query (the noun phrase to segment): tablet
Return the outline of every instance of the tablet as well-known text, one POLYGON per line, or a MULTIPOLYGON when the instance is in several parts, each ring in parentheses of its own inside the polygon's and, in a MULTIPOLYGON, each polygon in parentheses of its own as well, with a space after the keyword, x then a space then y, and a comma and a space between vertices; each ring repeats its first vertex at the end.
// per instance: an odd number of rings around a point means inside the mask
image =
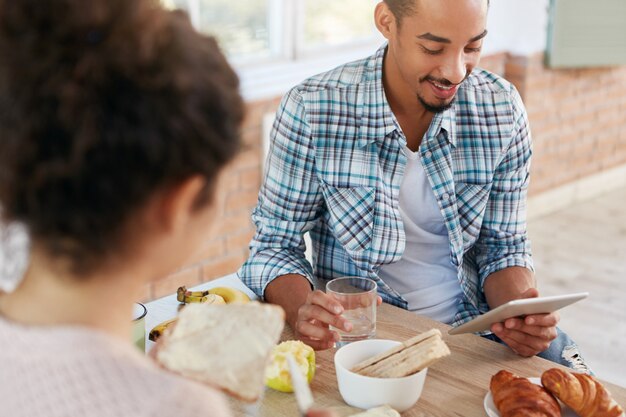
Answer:
POLYGON ((451 335, 466 333, 471 333, 489 330, 492 324, 505 321, 506 319, 514 317, 522 317, 527 315, 549 313, 556 311, 562 308, 587 297, 589 292, 584 292, 564 295, 519 299, 508 302, 457 327, 452 328, 447 332, 451 335))

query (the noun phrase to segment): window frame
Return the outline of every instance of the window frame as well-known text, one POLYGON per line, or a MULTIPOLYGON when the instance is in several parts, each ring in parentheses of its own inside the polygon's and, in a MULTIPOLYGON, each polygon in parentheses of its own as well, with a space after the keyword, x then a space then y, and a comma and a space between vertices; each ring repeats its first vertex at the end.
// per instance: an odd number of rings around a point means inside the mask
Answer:
MULTIPOLYGON (((229 60, 241 77, 243 94, 246 99, 253 100, 275 97, 283 94, 289 87, 298 83, 303 79, 346 62, 372 54, 384 41, 383 36, 378 36, 373 29, 372 36, 360 38, 343 43, 329 46, 318 45, 311 47, 306 47, 304 42, 305 0, 268 0, 268 12, 267 10, 270 53, 249 54, 245 56, 229 56, 229 60)), ((200 0, 186 0, 187 8, 192 24, 200 30, 198 23, 200 14, 200 0)), ((373 7, 375 2, 371 0, 373 7)))

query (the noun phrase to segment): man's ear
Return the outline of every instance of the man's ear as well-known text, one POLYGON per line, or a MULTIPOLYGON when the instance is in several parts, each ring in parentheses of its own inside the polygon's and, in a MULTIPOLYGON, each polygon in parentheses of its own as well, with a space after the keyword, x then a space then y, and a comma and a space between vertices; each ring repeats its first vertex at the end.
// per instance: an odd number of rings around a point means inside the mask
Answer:
POLYGON ((376 5, 374 19, 375 17, 375 24, 380 33, 387 39, 389 40, 394 32, 397 30, 397 23, 395 17, 385 2, 382 1, 376 5))
POLYGON ((204 188, 207 180, 201 176, 197 175, 188 178, 177 184, 171 187, 162 195, 160 211, 160 217, 163 227, 169 231, 177 231, 181 230, 185 227, 195 208, 195 204, 204 188))

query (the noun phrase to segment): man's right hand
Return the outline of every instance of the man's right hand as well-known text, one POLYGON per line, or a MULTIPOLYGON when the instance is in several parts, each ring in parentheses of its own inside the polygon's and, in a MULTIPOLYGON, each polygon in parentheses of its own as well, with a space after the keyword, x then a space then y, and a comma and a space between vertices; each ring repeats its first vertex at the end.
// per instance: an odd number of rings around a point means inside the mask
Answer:
POLYGON ((288 322, 294 331, 296 338, 302 341, 317 350, 332 348, 335 342, 339 340, 339 334, 329 329, 329 325, 349 332, 352 328, 352 324, 340 315, 344 310, 339 302, 319 290, 313 291, 309 282, 304 276, 294 274, 277 277, 266 287, 264 296, 268 302, 282 306, 286 313, 288 322))
POLYGON ((352 331, 352 324, 347 320, 341 316, 343 309, 342 305, 336 300, 319 290, 316 290, 309 293, 304 304, 299 308, 293 329, 297 338, 317 350, 332 348, 335 342, 340 341, 340 336, 336 331, 330 330, 329 326, 333 326, 347 332, 352 331))

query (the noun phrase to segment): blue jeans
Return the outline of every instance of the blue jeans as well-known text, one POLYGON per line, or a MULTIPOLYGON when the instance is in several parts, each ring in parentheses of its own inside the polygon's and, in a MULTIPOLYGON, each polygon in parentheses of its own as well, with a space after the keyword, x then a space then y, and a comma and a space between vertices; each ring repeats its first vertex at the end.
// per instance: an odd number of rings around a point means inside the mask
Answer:
MULTIPOLYGON (((557 338, 552 341, 549 348, 545 351, 538 354, 537 356, 565 366, 577 371, 593 375, 593 373, 586 363, 579 351, 577 344, 565 333, 557 327, 557 338)), ((483 335, 484 338, 504 344, 504 342, 494 334, 490 334, 486 335, 483 335)))

